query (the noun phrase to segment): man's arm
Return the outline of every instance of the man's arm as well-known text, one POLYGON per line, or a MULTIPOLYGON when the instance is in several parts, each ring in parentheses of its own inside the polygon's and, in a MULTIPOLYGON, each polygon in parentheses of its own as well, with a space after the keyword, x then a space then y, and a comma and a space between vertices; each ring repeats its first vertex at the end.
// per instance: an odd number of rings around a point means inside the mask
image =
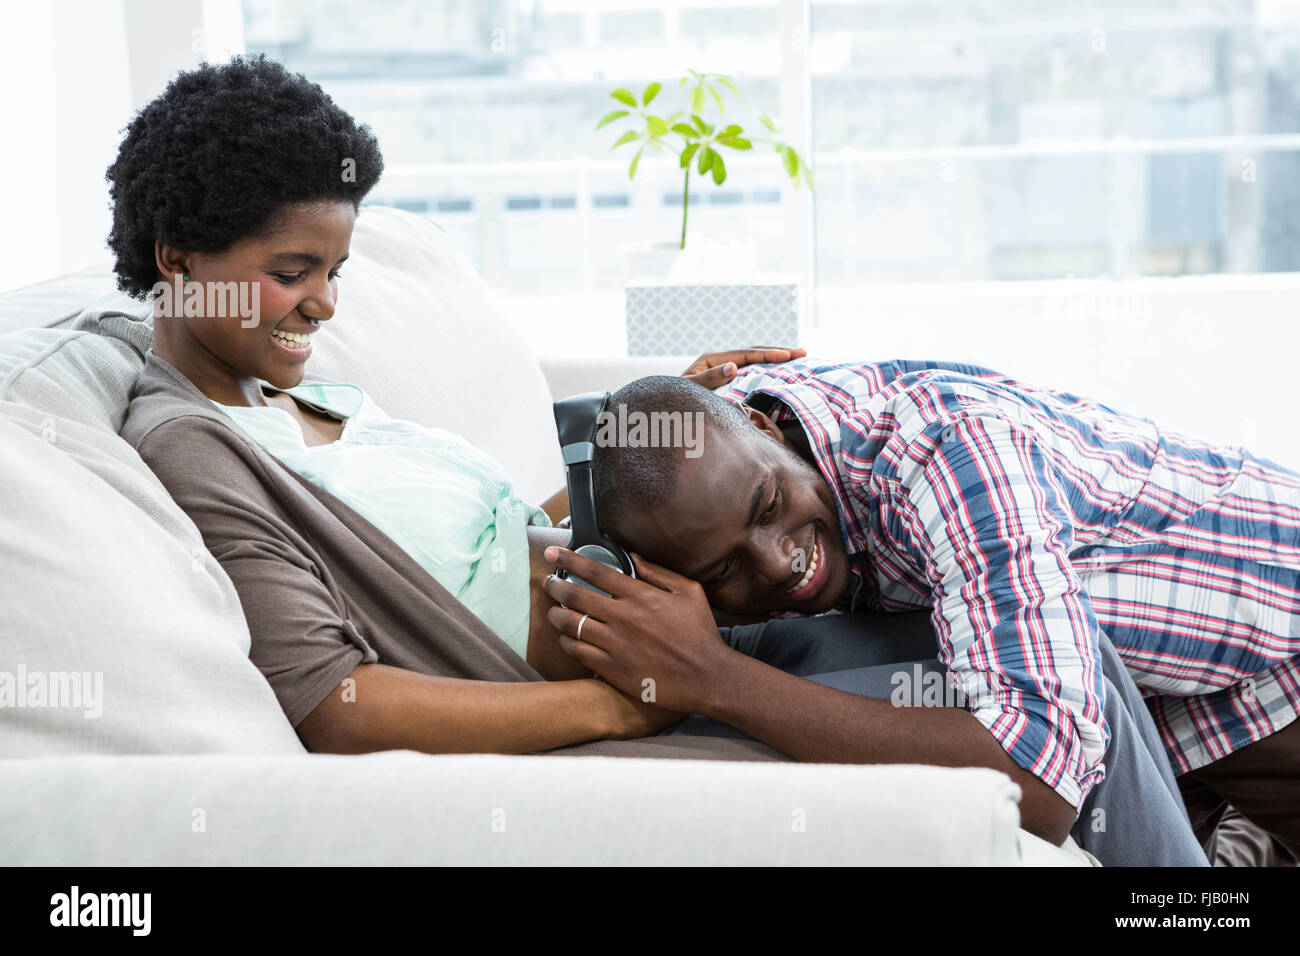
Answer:
POLYGON ((682 716, 633 700, 601 681, 593 679, 505 683, 435 677, 381 664, 363 664, 351 671, 350 680, 331 693, 297 727, 300 738, 310 751, 352 754, 394 749, 408 749, 437 754, 464 753, 530 753, 597 739, 625 739, 653 735, 679 721, 682 716))
POLYGON ((1023 828, 1057 846, 1064 842, 1077 817, 1074 808, 1037 777, 1017 765, 982 724, 966 710, 957 708, 895 707, 890 701, 851 694, 799 678, 728 648, 731 655, 710 681, 714 698, 699 710, 801 761, 876 764, 914 763, 955 767, 987 767, 1004 772, 1022 788, 1021 815, 1023 828))

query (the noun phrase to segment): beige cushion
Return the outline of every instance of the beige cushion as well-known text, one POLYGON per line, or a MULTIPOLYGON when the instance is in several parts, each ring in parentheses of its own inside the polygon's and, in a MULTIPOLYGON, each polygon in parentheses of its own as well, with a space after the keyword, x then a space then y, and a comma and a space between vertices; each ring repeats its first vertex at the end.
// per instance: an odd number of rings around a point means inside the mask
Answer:
POLYGON ((142 367, 142 357, 125 341, 89 333, 55 329, 33 328, 0 335, 0 398, 5 398, 116 435, 124 417, 130 391, 142 367))
POLYGON ((446 232, 426 219, 390 207, 364 207, 355 226, 350 259, 342 266, 336 314, 317 335, 307 374, 314 380, 349 380, 362 386, 388 414, 449 430, 468 439, 508 468, 520 497, 538 504, 562 485, 563 475, 549 392, 537 361, 503 316, 493 293, 446 232))
POLYGON ((126 443, 103 427, 9 400, 0 392, 0 552, 5 558, 0 590, 0 757, 42 756, 88 752, 127 753, 227 752, 300 753, 304 751, 265 681, 247 657, 250 636, 233 585, 204 547, 194 526, 126 443), (77 675, 61 685, 67 695, 40 703, 31 693, 64 678, 57 675, 77 675))

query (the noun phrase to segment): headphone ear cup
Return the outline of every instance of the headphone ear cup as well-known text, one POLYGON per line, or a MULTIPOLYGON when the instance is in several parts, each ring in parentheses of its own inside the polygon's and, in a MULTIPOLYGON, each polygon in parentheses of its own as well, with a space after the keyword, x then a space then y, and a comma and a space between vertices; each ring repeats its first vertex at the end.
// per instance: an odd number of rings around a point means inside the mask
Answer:
MULTIPOLYGON (((635 570, 631 561, 621 549, 616 549, 598 544, 584 544, 575 549, 575 553, 635 578, 635 570), (624 557, 628 569, 626 572, 620 561, 620 556, 624 557)), ((608 593, 564 569, 560 569, 555 573, 558 578, 569 581, 603 596, 610 597, 608 593)))

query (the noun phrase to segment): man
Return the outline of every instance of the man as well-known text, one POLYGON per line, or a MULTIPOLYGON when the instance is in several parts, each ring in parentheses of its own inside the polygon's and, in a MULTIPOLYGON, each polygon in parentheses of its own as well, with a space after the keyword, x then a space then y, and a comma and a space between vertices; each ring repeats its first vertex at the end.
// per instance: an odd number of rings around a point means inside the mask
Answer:
POLYGON ((1099 646, 1106 634, 1146 698, 1198 835, 1207 843, 1229 804, 1293 855, 1300 852, 1300 724, 1294 724, 1300 685, 1300 475, 1239 448, 1212 446, 1072 394, 1018 382, 990 369, 960 363, 909 361, 831 365, 805 361, 745 370, 720 396, 657 378, 634 383, 613 397, 630 412, 702 413, 707 424, 700 457, 615 445, 597 450, 597 513, 604 529, 643 557, 644 581, 619 581, 563 550, 556 562, 610 592, 608 598, 552 582, 553 622, 572 637, 585 614, 582 642, 563 640, 565 651, 629 693, 651 678, 660 705, 714 717, 800 759, 983 765, 1005 770, 1022 786, 1023 825, 1056 843, 1070 830, 1087 794, 1101 781, 1109 738, 1099 646), (733 651, 706 618, 707 606, 735 616, 929 608, 942 664, 958 681, 969 708, 902 708, 821 687, 733 651))

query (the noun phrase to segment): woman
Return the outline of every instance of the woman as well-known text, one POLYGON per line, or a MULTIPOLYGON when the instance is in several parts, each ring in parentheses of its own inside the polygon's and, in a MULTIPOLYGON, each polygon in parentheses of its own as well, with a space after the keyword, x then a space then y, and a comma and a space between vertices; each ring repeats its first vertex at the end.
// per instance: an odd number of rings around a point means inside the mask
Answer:
MULTIPOLYGON (((590 740, 651 736, 682 717, 617 692, 560 651, 546 612, 553 604, 540 585, 552 566, 541 558, 544 547, 568 541, 552 524, 568 514, 562 490, 538 508, 517 499, 501 466, 454 435, 391 418, 354 384, 303 382, 314 334, 329 325, 358 207, 384 169, 377 141, 315 85, 262 56, 182 73, 132 120, 108 177, 113 207, 112 247, 120 289, 140 298, 157 289, 260 284, 257 324, 239 315, 190 314, 168 295, 155 297, 154 341, 121 430, 196 524, 238 589, 253 636, 250 656, 264 672, 308 749, 349 752, 405 747, 435 752, 532 752, 590 740), (403 588, 394 568, 419 585, 401 606, 360 605, 403 588), (361 569, 357 554, 382 553, 386 561, 361 569), (431 635, 427 616, 445 615, 445 633, 431 635), (224 500, 233 487, 244 500, 224 500)), ((760 349, 703 356, 684 373, 713 388, 734 375, 736 363, 785 360, 803 350, 760 349)))

